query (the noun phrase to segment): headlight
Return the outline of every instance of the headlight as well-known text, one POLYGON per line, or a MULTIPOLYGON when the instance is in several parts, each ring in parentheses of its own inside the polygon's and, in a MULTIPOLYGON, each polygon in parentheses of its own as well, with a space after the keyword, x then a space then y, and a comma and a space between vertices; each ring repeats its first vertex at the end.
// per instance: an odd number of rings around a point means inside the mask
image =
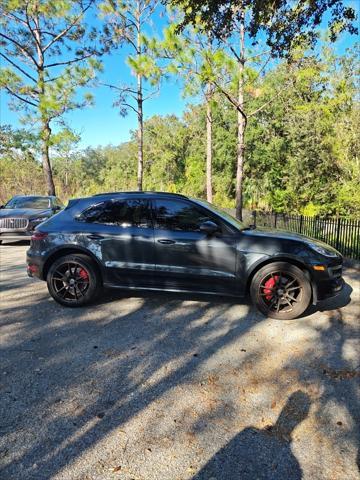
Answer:
POLYGON ((336 253, 321 246, 317 244, 308 242, 308 245, 311 249, 324 256, 328 257, 332 257, 334 258, 338 256, 337 253, 336 253))
POLYGON ((29 222, 34 223, 40 223, 48 219, 46 218, 48 217, 39 217, 31 219, 30 218, 29 222))

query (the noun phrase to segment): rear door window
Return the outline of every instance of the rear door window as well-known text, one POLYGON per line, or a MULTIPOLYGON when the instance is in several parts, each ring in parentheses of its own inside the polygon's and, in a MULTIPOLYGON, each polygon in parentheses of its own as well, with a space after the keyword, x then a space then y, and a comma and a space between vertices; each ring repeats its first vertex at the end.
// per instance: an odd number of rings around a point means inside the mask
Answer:
POLYGON ((83 222, 117 226, 124 228, 129 227, 148 228, 152 228, 151 215, 151 209, 148 201, 139 199, 130 199, 126 200, 113 200, 101 202, 87 209, 79 216, 78 220, 83 222))

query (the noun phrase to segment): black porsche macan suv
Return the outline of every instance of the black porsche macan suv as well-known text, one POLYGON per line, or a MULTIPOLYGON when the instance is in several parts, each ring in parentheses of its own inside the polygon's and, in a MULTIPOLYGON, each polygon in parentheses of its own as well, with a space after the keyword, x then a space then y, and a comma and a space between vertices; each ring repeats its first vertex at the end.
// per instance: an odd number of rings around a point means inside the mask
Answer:
POLYGON ((82 306, 94 300, 104 287, 182 292, 211 293, 239 297, 250 294, 254 303, 265 315, 280 319, 292 319, 302 314, 310 303, 338 293, 342 288, 342 257, 335 249, 321 242, 299 235, 286 232, 245 228, 241 222, 205 201, 192 199, 179 194, 148 192, 124 192, 103 194, 70 201, 65 209, 39 226, 32 237, 30 248, 27 253, 28 274, 47 281, 49 292, 58 303, 67 306, 82 306))

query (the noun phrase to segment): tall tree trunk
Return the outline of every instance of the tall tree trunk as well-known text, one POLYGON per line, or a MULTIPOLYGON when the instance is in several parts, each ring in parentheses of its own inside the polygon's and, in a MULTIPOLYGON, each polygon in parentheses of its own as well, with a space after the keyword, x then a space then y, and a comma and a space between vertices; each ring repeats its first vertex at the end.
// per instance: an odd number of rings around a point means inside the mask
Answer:
POLYGON ((236 218, 242 221, 243 197, 243 172, 244 164, 245 144, 245 140, 246 118, 244 114, 244 80, 243 76, 245 63, 245 52, 244 35, 245 27, 244 12, 242 12, 240 22, 240 51, 239 72, 238 95, 237 129, 237 161, 236 184, 236 192, 235 196, 236 204, 236 218))
POLYGON ((49 155, 49 146, 51 133, 51 129, 48 120, 42 120, 41 143, 42 163, 46 186, 48 195, 55 195, 55 186, 53 180, 51 165, 49 155))
MULTIPOLYGON (((142 79, 142 75, 138 73, 137 76, 137 104, 138 126, 137 138, 138 144, 138 161, 137 184, 138 190, 141 191, 143 190, 143 167, 144 163, 143 158, 143 102, 142 79)), ((141 4, 140 0, 138 0, 137 5, 136 19, 137 27, 137 55, 138 57, 142 54, 141 35, 141 4)))
POLYGON ((142 78, 140 74, 137 74, 137 104, 138 126, 137 136, 138 146, 138 163, 137 182, 137 186, 139 191, 143 191, 143 163, 144 165, 143 158, 143 106, 142 83, 142 78))
MULTIPOLYGON (((40 98, 39 113, 41 117, 41 149, 42 163, 45 182, 46 187, 48 195, 55 195, 55 187, 53 179, 52 171, 49 154, 49 149, 51 133, 50 121, 43 113, 40 108, 42 97, 40 98)), ((42 66, 38 69, 38 86, 41 93, 41 97, 45 94, 44 72, 42 66)))
POLYGON ((41 118, 41 130, 40 134, 41 140, 41 150, 43 171, 48 195, 55 195, 55 188, 49 154, 50 137, 51 137, 50 119, 46 117, 42 109, 42 103, 45 93, 44 66, 44 53, 42 49, 39 25, 39 18, 37 14, 35 17, 36 28, 34 32, 36 39, 38 63, 37 72, 38 76, 39 102, 38 111, 41 118))
POLYGON ((212 123, 213 123, 211 102, 212 96, 212 88, 210 84, 208 84, 206 98, 206 129, 207 133, 206 154, 206 183, 207 199, 211 204, 212 200, 212 157, 213 153, 212 140, 212 123))

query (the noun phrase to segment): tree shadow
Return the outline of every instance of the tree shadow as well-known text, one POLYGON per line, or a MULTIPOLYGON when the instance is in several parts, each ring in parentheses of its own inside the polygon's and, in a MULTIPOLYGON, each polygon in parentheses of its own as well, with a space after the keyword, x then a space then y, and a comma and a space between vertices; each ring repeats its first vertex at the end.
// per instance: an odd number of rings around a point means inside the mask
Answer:
MULTIPOLYGON (((327 411, 334 402, 345 407, 355 422, 359 415, 355 384, 356 367, 345 356, 346 345, 356 337, 356 328, 342 319, 342 310, 333 310, 321 316, 301 319, 298 324, 267 320, 246 305, 240 311, 238 302, 229 298, 184 294, 148 293, 135 296, 118 291, 109 292, 109 299, 100 304, 75 310, 62 308, 48 298, 44 283, 34 292, 24 284, 20 294, 25 301, 13 302, 3 311, 0 326, 11 335, 1 349, 0 422, 0 478, 23 480, 44 480, 62 475, 62 471, 80 459, 150 407, 162 401, 165 410, 169 408, 168 395, 182 389, 195 395, 205 371, 230 376, 242 377, 247 399, 251 398, 251 387, 256 381, 262 395, 272 387, 275 397, 286 398, 294 388, 306 392, 321 382, 320 394, 313 408, 321 429, 326 429, 329 423, 337 431, 329 436, 335 447, 341 429, 327 411), (282 363, 268 370, 264 367, 270 357, 280 355, 271 337, 278 335, 284 348, 290 340, 282 330, 288 328, 297 337, 298 332, 304 332, 305 345, 300 357, 287 352, 282 363), (224 365, 218 366, 218 353, 233 345, 240 351, 244 336, 251 337, 261 323, 262 337, 240 355, 225 357, 224 365), (6 450, 15 452, 16 461, 10 462, 6 450)), ((298 402, 292 414, 285 407, 276 422, 271 417, 272 428, 252 427, 243 430, 228 443, 229 447, 221 458, 234 455, 244 442, 261 458, 261 445, 269 445, 270 455, 278 460, 277 448, 297 473, 301 475, 299 464, 292 455, 291 432, 305 417, 307 399, 297 393, 298 402), (282 427, 286 418, 291 427, 282 427)), ((230 384, 224 384, 224 399, 217 389, 211 399, 215 398, 219 416, 226 420, 230 384)), ((272 477, 251 476, 239 478, 281 478, 287 471, 280 458, 277 463, 269 465, 261 459, 266 468, 274 468, 272 477)), ((352 425, 339 439, 352 443, 356 432, 352 425)), ((256 418, 235 428, 227 440, 247 425, 257 425, 256 418)), ((232 408, 238 411, 241 404, 237 398, 232 408)), ((256 411, 256 404, 247 401, 251 409, 256 411)), ((216 412, 210 409, 210 423, 216 412)), ((292 474, 282 478, 299 478, 292 474)), ((346 310, 356 308, 350 304, 346 310)))
POLYGON ((289 397, 275 424, 269 425, 264 429, 249 427, 243 430, 214 455, 212 459, 194 476, 192 480, 208 480, 212 478, 219 480, 249 480, 258 479, 271 480, 275 479, 280 480, 300 480, 302 476, 302 471, 299 463, 291 451, 291 439, 293 430, 307 417, 311 403, 309 396, 299 389, 289 397))
POLYGON ((39 480, 51 478, 114 430, 128 421, 176 386, 186 383, 206 361, 227 345, 236 341, 259 321, 259 317, 247 311, 233 322, 229 322, 224 333, 223 319, 235 303, 223 303, 203 298, 201 302, 186 301, 170 295, 146 296, 131 299, 133 309, 129 309, 129 298, 116 298, 117 302, 94 306, 89 314, 89 308, 64 309, 45 298, 37 298, 36 307, 28 303, 7 310, 1 324, 8 329, 16 322, 21 324, 19 334, 1 349, 2 366, 5 372, 0 407, 0 429, 4 440, 11 437, 14 430, 22 430, 29 440, 9 448, 18 448, 17 462, 7 463, 5 455, 0 470, 0 478, 33 479, 39 480), (171 363, 178 365, 163 376, 157 375, 171 363), (35 425, 40 425, 35 436, 35 425))

